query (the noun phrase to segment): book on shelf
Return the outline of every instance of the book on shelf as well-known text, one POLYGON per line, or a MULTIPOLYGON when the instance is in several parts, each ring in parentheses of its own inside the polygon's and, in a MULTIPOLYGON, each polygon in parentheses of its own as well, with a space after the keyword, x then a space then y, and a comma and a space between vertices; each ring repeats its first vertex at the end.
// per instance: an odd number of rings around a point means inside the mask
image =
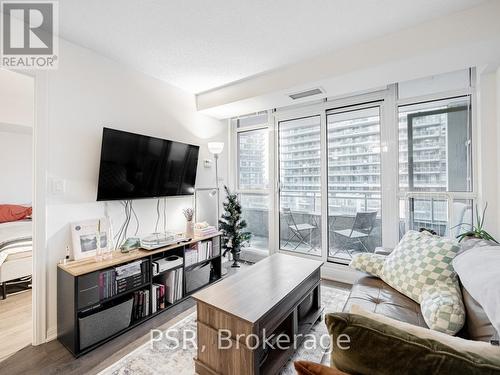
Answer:
POLYGON ((133 320, 138 320, 149 316, 149 312, 150 290, 141 290, 134 292, 133 297, 133 301, 132 314, 133 320))
POLYGON ((172 304, 183 297, 183 268, 173 270, 169 271, 162 274, 158 277, 158 283, 165 286, 165 294, 166 302, 172 304))
POLYGON ((205 237, 217 234, 218 232, 218 230, 213 226, 208 226, 204 228, 194 228, 194 236, 197 237, 205 237))
POLYGON ((191 244, 185 251, 185 258, 184 262, 186 267, 212 258, 219 255, 218 246, 214 246, 212 239, 207 241, 201 241, 191 244))
POLYGON ((99 296, 101 300, 106 299, 135 288, 148 282, 150 273, 149 260, 143 259, 131 263, 101 271, 99 274, 99 296))
POLYGON ((165 289, 166 289, 165 285, 164 285, 156 283, 152 285, 152 313, 154 313, 160 310, 165 308, 165 289))

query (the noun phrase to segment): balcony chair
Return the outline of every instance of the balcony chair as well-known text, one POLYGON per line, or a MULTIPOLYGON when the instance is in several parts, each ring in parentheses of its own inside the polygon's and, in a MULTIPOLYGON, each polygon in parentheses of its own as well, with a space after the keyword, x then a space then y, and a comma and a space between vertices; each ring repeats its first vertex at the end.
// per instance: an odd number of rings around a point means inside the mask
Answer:
MULTIPOLYGON (((349 247, 354 244, 360 244, 366 252, 370 252, 363 241, 369 239, 374 228, 377 215, 377 211, 369 211, 367 212, 357 212, 351 229, 334 230, 334 238, 340 238, 343 246, 337 249, 336 250, 331 257, 335 257, 336 254, 340 252, 345 252, 351 259, 352 257, 353 249, 349 247)), ((334 243, 336 243, 335 239, 334 243)))
POLYGON ((295 250, 302 244, 309 246, 310 248, 308 251, 314 250, 315 248, 312 244, 312 236, 313 232, 317 229, 317 226, 309 223, 305 223, 297 224, 295 220, 292 212, 290 208, 282 208, 282 214, 285 219, 292 236, 288 236, 286 243, 282 246, 285 247, 295 239, 298 241, 296 245, 293 250, 295 250))

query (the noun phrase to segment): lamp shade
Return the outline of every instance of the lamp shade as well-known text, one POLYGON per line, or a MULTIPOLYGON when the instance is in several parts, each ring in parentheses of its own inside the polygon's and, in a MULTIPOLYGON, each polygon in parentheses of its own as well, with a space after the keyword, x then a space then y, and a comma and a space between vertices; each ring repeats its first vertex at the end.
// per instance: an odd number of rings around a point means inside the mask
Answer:
POLYGON ((223 150, 224 147, 224 143, 222 142, 208 142, 208 148, 210 153, 216 155, 220 154, 223 150))

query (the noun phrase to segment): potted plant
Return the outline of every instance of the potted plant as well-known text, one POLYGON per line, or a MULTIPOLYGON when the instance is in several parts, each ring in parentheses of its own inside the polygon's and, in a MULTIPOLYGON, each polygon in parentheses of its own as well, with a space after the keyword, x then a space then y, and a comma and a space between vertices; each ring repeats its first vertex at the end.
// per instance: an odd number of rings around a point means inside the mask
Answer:
POLYGON ((222 241, 223 255, 225 256, 229 251, 233 257, 233 263, 231 267, 239 267, 240 252, 242 247, 248 245, 249 241, 251 237, 251 233, 245 230, 247 223, 241 216, 242 212, 241 203, 239 202, 237 194, 231 192, 227 186, 224 186, 227 197, 223 204, 224 208, 224 212, 219 220, 219 228, 222 233, 221 237, 222 241))
POLYGON ((488 206, 487 202, 480 216, 479 210, 476 204, 476 226, 469 223, 460 223, 454 227, 463 226, 469 226, 471 229, 457 236, 457 238, 461 243, 465 239, 473 238, 482 239, 489 241, 494 241, 492 242, 498 243, 498 241, 491 236, 484 228, 484 223, 486 210, 488 206))

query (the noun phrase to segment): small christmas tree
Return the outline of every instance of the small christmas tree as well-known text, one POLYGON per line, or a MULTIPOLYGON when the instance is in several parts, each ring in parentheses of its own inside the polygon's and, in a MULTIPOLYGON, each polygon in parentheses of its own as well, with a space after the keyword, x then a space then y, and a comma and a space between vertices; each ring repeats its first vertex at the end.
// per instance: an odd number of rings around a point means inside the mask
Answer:
POLYGON ((229 252, 231 252, 234 261, 232 267, 239 267, 238 261, 242 247, 247 245, 251 237, 251 233, 245 230, 247 223, 241 218, 242 210, 237 194, 231 192, 227 186, 224 186, 227 197, 223 204, 224 208, 224 212, 219 221, 219 228, 222 233, 222 247, 224 250, 224 257, 229 252))

